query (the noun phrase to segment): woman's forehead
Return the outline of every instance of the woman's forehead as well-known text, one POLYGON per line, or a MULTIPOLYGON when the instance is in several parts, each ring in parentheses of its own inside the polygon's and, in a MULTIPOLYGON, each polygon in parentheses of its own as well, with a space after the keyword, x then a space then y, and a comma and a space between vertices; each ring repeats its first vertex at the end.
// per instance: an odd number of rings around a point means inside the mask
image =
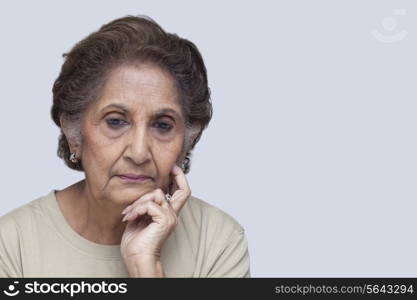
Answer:
POLYGON ((176 93, 176 88, 174 79, 168 72, 157 66, 146 64, 135 66, 123 65, 116 68, 111 71, 107 79, 106 84, 107 88, 119 92, 123 92, 127 89, 131 92, 141 93, 152 92, 156 92, 161 94, 168 93, 176 93))
POLYGON ((125 66, 126 67, 120 67, 112 71, 107 79, 100 97, 96 103, 96 110, 100 111, 108 109, 119 109, 127 113, 132 113, 140 107, 152 110, 172 110, 176 113, 180 114, 181 110, 179 105, 177 89, 171 76, 159 68, 146 66, 141 68, 125 66))

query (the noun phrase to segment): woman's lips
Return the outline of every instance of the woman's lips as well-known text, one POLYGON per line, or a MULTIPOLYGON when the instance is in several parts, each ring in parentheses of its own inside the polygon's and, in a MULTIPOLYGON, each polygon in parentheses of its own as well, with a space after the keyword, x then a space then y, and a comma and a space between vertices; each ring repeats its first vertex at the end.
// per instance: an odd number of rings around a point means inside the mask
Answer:
POLYGON ((120 178, 125 181, 132 182, 143 182, 147 180, 152 180, 152 177, 147 176, 143 175, 138 175, 140 176, 128 174, 124 174, 122 175, 116 175, 120 178))

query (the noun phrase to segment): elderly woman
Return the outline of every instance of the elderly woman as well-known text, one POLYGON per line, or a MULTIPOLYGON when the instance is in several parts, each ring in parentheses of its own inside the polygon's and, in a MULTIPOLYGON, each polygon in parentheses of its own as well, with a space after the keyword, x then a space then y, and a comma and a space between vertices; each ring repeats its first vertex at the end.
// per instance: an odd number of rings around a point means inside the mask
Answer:
POLYGON ((185 174, 189 173, 191 152, 211 119, 212 109, 205 65, 199 51, 193 43, 174 34, 167 33, 149 17, 129 16, 111 21, 78 43, 67 53, 60 73, 53 86, 52 119, 62 129, 57 153, 69 168, 85 172, 85 178, 61 190, 54 190, 0 217, 0 277, 250 277, 248 246, 244 230, 235 219, 223 211, 192 195, 185 174))

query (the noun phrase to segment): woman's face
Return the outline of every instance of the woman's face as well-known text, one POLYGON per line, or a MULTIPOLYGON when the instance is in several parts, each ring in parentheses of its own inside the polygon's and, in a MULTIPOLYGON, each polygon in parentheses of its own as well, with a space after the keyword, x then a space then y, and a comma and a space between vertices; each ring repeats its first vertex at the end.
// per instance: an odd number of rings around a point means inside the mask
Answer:
POLYGON ((119 66, 110 73, 100 97, 88 107, 83 123, 83 139, 81 151, 81 159, 90 193, 95 197, 108 199, 115 204, 127 204, 134 201, 144 194, 158 188, 166 191, 170 180, 170 172, 173 166, 180 158, 184 140, 184 119, 173 79, 170 75, 158 67, 146 64, 138 66, 119 66), (128 182, 117 176, 128 173, 150 176, 154 179, 141 182, 128 182))

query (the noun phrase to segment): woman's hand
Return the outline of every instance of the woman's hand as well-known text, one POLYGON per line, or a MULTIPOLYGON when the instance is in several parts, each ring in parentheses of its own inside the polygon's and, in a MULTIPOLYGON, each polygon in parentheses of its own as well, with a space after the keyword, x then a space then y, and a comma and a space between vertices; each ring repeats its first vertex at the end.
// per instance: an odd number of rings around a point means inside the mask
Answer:
POLYGON ((172 170, 174 186, 178 187, 173 194, 169 203, 165 199, 165 193, 159 188, 151 192, 144 195, 126 208, 121 214, 125 214, 124 221, 129 221, 123 234, 121 242, 121 250, 122 256, 127 266, 129 273, 134 274, 138 274, 137 269, 146 269, 150 270, 154 267, 161 270, 160 261, 160 255, 162 246, 170 234, 174 229, 178 222, 178 213, 185 204, 191 193, 186 177, 181 168, 175 165, 172 170))

